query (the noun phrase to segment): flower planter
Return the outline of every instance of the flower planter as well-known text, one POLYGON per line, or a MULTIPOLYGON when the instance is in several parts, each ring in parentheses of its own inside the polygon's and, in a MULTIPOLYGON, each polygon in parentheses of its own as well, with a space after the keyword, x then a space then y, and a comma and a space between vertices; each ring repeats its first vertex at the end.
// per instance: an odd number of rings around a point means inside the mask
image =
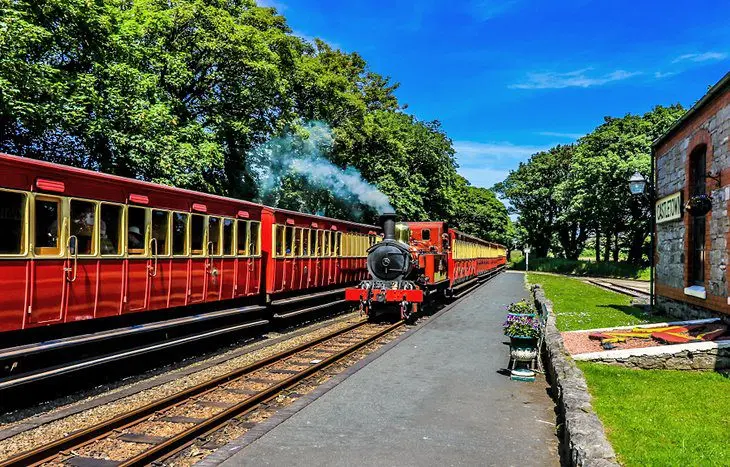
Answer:
POLYGON ((706 214, 711 211, 712 207, 712 197, 705 195, 699 195, 691 197, 686 203, 685 206, 685 210, 690 214, 694 216, 701 216, 706 214))
POLYGON ((535 349, 537 346, 537 337, 521 336, 510 336, 510 344, 511 348, 518 348, 535 349))

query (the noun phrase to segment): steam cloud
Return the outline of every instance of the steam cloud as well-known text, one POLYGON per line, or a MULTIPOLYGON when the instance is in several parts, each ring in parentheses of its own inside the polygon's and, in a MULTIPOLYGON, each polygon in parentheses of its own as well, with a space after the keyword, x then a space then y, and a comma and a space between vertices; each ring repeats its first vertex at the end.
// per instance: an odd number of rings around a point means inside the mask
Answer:
POLYGON ((332 149, 334 141, 331 129, 323 122, 309 122, 303 125, 300 132, 287 134, 281 137, 273 138, 255 149, 251 153, 254 172, 259 180, 260 197, 262 201, 277 201, 283 178, 293 175, 303 177, 310 185, 329 190, 335 197, 346 200, 356 200, 375 209, 379 213, 394 212, 387 196, 363 179, 359 171, 352 167, 342 169, 328 160, 324 155, 332 149))

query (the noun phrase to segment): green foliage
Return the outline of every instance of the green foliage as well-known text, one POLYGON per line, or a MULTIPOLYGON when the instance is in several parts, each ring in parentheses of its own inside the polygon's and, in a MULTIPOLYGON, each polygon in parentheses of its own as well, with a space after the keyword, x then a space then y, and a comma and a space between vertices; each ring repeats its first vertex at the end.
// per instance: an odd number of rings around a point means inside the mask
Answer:
POLYGON ((519 215, 518 237, 520 244, 529 244, 537 257, 545 257, 549 255, 576 260, 591 236, 597 259, 601 253, 604 261, 618 261, 621 250, 628 251, 628 261, 639 264, 647 250, 650 201, 648 196, 632 196, 628 189, 628 179, 636 171, 649 180, 651 163, 651 142, 666 131, 684 112, 680 104, 668 107, 658 106, 642 116, 628 114, 621 118, 606 117, 604 123, 573 145, 555 147, 547 151, 536 154, 510 174, 496 189, 511 202, 512 212, 519 215))
MULTIPOLYGON (((406 113, 394 94, 398 84, 372 71, 360 54, 340 51, 320 40, 309 42, 294 35, 284 19, 274 8, 261 8, 252 0, 41 0, 0 0, 0 151, 249 200, 260 199, 253 149, 275 136, 300 131, 303 122, 324 121, 332 130, 335 142, 326 157, 339 168, 353 167, 385 194, 405 220, 449 220, 467 232, 507 243, 512 230, 503 205, 487 190, 468 186, 457 174, 452 143, 437 121, 423 122, 406 113)), ((299 179, 283 179, 278 203, 284 207, 373 222, 376 213, 299 179)))
MULTIPOLYGON (((650 272, 649 267, 644 267, 633 263, 623 262, 597 262, 585 260, 569 260, 551 257, 549 258, 530 258, 529 267, 530 271, 555 273, 578 276, 629 279, 648 281, 650 272)), ((519 270, 525 270, 525 257, 521 257, 512 263, 512 269, 519 270)))
POLYGON ((553 302, 555 315, 557 319, 556 324, 560 331, 569 331, 641 324, 651 322, 663 322, 666 318, 659 316, 651 316, 640 309, 631 305, 631 297, 603 289, 576 279, 568 278, 563 276, 534 273, 528 273, 527 279, 530 284, 540 284, 544 288, 547 298, 553 302))
POLYGON ((607 435, 622 464, 628 466, 730 465, 730 445, 727 441, 730 424, 727 415, 727 408, 730 403, 730 379, 713 372, 701 372, 654 370, 635 370, 594 363, 578 362, 579 367, 585 375, 592 398, 592 405, 606 428, 607 435))

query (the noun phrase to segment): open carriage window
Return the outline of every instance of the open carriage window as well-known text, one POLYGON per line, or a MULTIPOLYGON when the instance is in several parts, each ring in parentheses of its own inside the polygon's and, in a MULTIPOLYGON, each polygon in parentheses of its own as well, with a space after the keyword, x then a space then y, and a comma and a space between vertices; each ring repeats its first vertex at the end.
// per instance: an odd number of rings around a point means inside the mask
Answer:
POLYGON ((35 197, 35 245, 34 247, 36 255, 60 255, 61 218, 60 200, 56 199, 35 197))
POLYGON ((431 239, 431 232, 429 229, 425 229, 421 231, 421 234, 422 240, 426 241, 431 239))
POLYGON ((188 238, 187 234, 188 214, 176 212, 177 213, 173 213, 172 228, 172 236, 173 254, 179 256, 187 255, 187 246, 188 238))
POLYGON ((205 220, 204 216, 195 214, 191 216, 190 226, 191 234, 191 255, 200 256, 204 254, 205 227, 205 220))
POLYGON ((234 219, 223 219, 223 254, 229 256, 234 254, 234 219))
POLYGON ((284 229, 286 230, 285 237, 285 256, 295 256, 295 243, 294 239, 295 235, 295 228, 288 226, 284 229))
POLYGON ((123 210, 123 206, 102 203, 100 209, 100 249, 102 255, 120 255, 122 252, 123 210))
POLYGON ((249 246, 248 250, 250 255, 255 256, 260 254, 260 222, 252 221, 250 224, 249 246))
POLYGON ((144 255, 145 253, 146 210, 144 208, 130 207, 129 206, 128 213, 127 241, 128 251, 129 255, 144 255))
POLYGON ((27 195, 22 193, 6 192, 0 192, 0 254, 25 254, 26 250, 25 216, 26 212, 27 195))
POLYGON ((240 256, 244 256, 248 255, 248 250, 249 224, 247 221, 239 220, 237 222, 237 254, 240 256))
POLYGON ((156 244, 157 251, 152 251, 152 254, 162 255, 165 256, 169 254, 168 247, 168 234, 170 214, 168 211, 152 210, 152 238, 156 239, 157 246, 156 244))
POLYGON ((310 229, 303 229, 302 250, 302 255, 305 256, 309 256, 311 253, 310 243, 311 231, 310 229))
POLYGON ((95 237, 94 233, 96 217, 96 203, 77 200, 70 201, 70 234, 72 237, 69 243, 69 247, 71 254, 87 255, 95 255, 95 237))
POLYGON ((285 256, 284 255, 285 248, 284 243, 285 231, 285 227, 280 225, 275 225, 275 253, 277 257, 285 256))
POLYGON ((208 222, 208 245, 209 249, 208 254, 213 255, 221 255, 221 229, 222 223, 220 218, 210 216, 208 222))

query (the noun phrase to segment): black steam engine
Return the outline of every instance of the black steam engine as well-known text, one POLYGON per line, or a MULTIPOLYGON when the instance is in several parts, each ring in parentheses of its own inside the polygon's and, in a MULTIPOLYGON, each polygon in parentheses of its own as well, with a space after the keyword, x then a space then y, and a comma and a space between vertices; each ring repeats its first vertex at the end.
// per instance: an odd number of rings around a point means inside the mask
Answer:
POLYGON ((359 301, 361 312, 371 317, 374 313, 374 305, 399 305, 402 319, 407 319, 417 311, 424 298, 422 277, 419 273, 418 262, 418 251, 410 243, 410 228, 405 224, 396 223, 396 214, 382 214, 380 220, 383 228, 384 236, 383 240, 375 244, 368 249, 367 265, 370 278, 361 282, 356 288, 347 288, 345 296, 348 301, 359 301))

